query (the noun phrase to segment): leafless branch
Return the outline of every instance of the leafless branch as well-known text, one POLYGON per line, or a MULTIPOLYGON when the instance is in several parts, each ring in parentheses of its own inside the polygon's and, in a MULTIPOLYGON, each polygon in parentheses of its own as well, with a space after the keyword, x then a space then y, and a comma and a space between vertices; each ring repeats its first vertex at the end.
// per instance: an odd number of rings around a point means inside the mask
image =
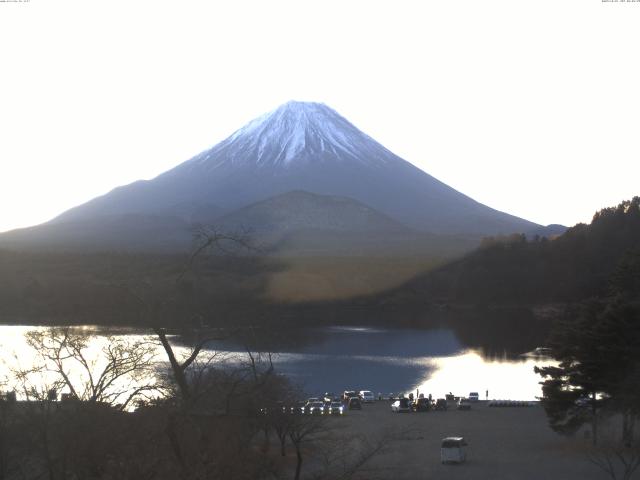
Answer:
POLYGON ((225 244, 230 244, 248 251, 258 252, 257 248, 253 246, 250 240, 250 231, 223 232, 211 226, 197 225, 194 230, 194 242, 196 246, 190 256, 184 268, 176 279, 176 283, 179 283, 187 272, 192 269, 194 263, 197 258, 207 251, 214 250, 219 253, 228 254, 236 253, 237 249, 233 251, 227 248, 225 244))

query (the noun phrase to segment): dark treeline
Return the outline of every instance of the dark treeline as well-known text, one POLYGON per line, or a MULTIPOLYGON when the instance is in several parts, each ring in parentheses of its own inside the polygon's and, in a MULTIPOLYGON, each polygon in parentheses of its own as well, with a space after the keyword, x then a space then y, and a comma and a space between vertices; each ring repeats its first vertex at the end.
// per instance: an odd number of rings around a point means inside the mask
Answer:
POLYGON ((396 297, 407 301, 438 302, 483 305, 523 305, 574 302, 593 297, 607 295, 612 275, 630 274, 633 269, 637 272, 640 254, 640 196, 613 207, 596 212, 590 225, 578 224, 559 237, 551 240, 538 237, 529 240, 523 235, 485 239, 481 247, 463 258, 415 279, 387 296, 392 299, 396 297))
POLYGON ((630 479, 640 466, 640 388, 640 351, 637 347, 640 340, 640 258, 632 254, 622 262, 610 277, 605 294, 568 306, 555 324, 547 341, 548 351, 558 364, 535 368, 542 377, 543 405, 548 415, 550 426, 559 433, 573 435, 588 425, 593 447, 588 458, 612 478, 630 479))
POLYGON ((240 319, 249 317, 262 307, 269 274, 280 268, 277 260, 251 256, 232 256, 222 255, 208 256, 189 266, 189 257, 185 255, 169 255, 114 253, 77 254, 73 253, 33 253, 9 251, 0 251, 0 319, 5 323, 143 325, 150 319, 141 309, 137 296, 142 295, 146 300, 159 306, 153 319, 154 324, 179 324, 186 327, 185 322, 198 321, 189 316, 195 312, 214 323, 236 322, 240 319))

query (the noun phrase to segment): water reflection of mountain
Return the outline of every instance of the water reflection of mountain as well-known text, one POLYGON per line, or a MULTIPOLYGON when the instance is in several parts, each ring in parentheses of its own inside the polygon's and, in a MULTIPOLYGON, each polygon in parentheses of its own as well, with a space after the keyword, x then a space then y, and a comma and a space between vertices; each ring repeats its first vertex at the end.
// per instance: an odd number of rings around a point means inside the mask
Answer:
POLYGON ((311 395, 320 394, 324 392, 340 393, 345 390, 353 390, 367 389, 376 392, 402 392, 412 387, 418 379, 429 373, 431 367, 421 362, 399 357, 366 357, 338 355, 285 355, 281 358, 276 359, 277 370, 290 378, 306 392, 311 395))
MULTIPOLYGON (((471 348, 479 351, 487 357, 506 357, 516 359, 519 355, 544 345, 551 321, 537 318, 526 308, 494 309, 471 308, 453 311, 422 313, 418 315, 399 315, 394 323, 388 316, 372 315, 368 324, 362 321, 342 322, 333 325, 317 321, 317 327, 310 328, 288 325, 242 328, 223 340, 209 342, 208 348, 240 352, 248 350, 308 354, 386 356, 411 358, 416 357, 451 355, 462 350, 471 348)), ((188 345, 194 343, 198 338, 192 334, 181 332, 178 342, 188 345)))
POLYGON ((450 317, 449 323, 461 342, 468 347, 478 349, 487 357, 506 357, 516 359, 519 355, 544 345, 553 320, 537 318, 529 308, 511 308, 509 309, 476 309, 458 312, 450 317))
POLYGON ((245 344, 240 339, 234 336, 229 339, 210 342, 208 347, 212 349, 222 349, 239 352, 245 351, 248 344, 253 350, 264 350, 311 355, 347 356, 416 357, 452 355, 465 348, 451 329, 400 329, 358 327, 332 326, 316 328, 278 331, 265 335, 260 335, 267 332, 256 331, 255 341, 245 344))
MULTIPOLYGON (((469 326, 484 324, 478 319, 449 318, 450 328, 441 327, 428 329, 351 326, 333 326, 302 329, 262 332, 254 330, 253 350, 264 350, 268 344, 277 370, 297 383, 311 396, 327 391, 339 392, 348 389, 368 389, 378 392, 404 392, 429 379, 444 365, 456 365, 456 359, 477 358, 471 368, 484 374, 483 385, 489 384, 493 369, 504 371, 506 365, 522 364, 523 359, 516 354, 532 349, 527 344, 537 342, 525 328, 517 331, 529 337, 528 341, 514 341, 513 331, 509 326, 527 322, 531 319, 524 315, 493 330, 481 328, 479 332, 469 326), (480 348, 481 358, 471 351, 470 347, 480 348)), ((208 348, 230 352, 245 352, 247 347, 238 337, 210 343, 208 348)), ((472 385, 468 364, 448 374, 454 379, 466 385, 472 385)), ((534 374, 530 367, 524 375, 527 379, 534 374)), ((531 395, 521 387, 523 398, 531 395)), ((495 378, 494 390, 500 382, 495 378)), ((512 317, 505 314, 505 322, 512 317)), ((529 382, 536 386, 538 381, 529 382)))
MULTIPOLYGON (((385 356, 404 357, 408 358, 435 355, 450 355, 463 349, 471 348, 479 351, 488 358, 501 357, 516 359, 519 355, 544 345, 552 320, 537 318, 528 308, 468 308, 445 311, 411 312, 401 314, 381 311, 367 316, 361 315, 316 319, 314 328, 298 327, 289 322, 275 326, 253 327, 245 327, 237 330, 230 336, 217 329, 207 331, 175 330, 177 343, 187 346, 206 336, 224 336, 225 340, 210 341, 209 348, 242 352, 248 350, 313 354, 385 356), (339 320, 334 325, 329 320, 339 320)), ((115 328, 95 327, 96 333, 123 334, 142 333, 149 334, 150 330, 134 328, 115 328)))
MULTIPOLYGON (((333 326, 280 332, 270 338, 271 347, 276 346, 272 337, 290 340, 281 342, 273 351, 277 371, 288 376, 310 394, 316 394, 328 391, 338 392, 348 389, 369 389, 377 392, 404 391, 429 372, 431 368, 425 358, 451 356, 463 351, 464 347, 451 329, 419 329, 333 326), (288 334, 299 341, 292 342, 288 334)), ((245 347, 237 338, 223 341, 210 342, 208 348, 234 352, 245 352, 245 347)), ((257 350, 266 343, 257 341, 254 346, 257 350)))

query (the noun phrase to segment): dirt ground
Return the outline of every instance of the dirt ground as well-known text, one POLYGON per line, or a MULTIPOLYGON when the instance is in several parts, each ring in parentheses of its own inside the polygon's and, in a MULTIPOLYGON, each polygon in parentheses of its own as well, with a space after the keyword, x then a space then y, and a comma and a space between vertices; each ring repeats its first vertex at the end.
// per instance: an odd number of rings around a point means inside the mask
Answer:
POLYGON ((549 428, 544 410, 538 405, 530 407, 490 407, 484 402, 474 403, 470 411, 451 410, 444 412, 406 413, 392 413, 389 401, 381 401, 364 406, 362 411, 350 411, 344 418, 326 419, 333 423, 342 422, 342 427, 353 433, 374 437, 382 434, 401 433, 391 441, 386 449, 369 462, 361 478, 378 479, 448 479, 537 480, 606 479, 606 475, 588 461, 584 448, 589 442, 583 438, 566 438, 555 433, 549 428), (440 443, 442 438, 449 436, 463 436, 468 441, 467 462, 460 465, 443 465, 440 461, 440 443))

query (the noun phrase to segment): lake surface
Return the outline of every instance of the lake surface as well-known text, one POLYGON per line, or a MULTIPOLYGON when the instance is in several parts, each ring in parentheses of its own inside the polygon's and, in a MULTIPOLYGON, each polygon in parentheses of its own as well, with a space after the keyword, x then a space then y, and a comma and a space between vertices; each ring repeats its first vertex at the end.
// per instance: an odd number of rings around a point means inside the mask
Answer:
MULTIPOLYGON (((480 350, 466 347, 452 329, 441 328, 429 329, 408 329, 353 327, 324 327, 322 328, 298 330, 271 349, 275 370, 288 376, 310 395, 354 389, 365 389, 381 393, 419 392, 439 397, 449 392, 464 396, 475 390, 483 399, 487 390, 489 399, 533 400, 541 395, 540 378, 533 371, 534 366, 548 364, 550 360, 525 356, 485 356, 480 350)), ((34 362, 35 352, 25 343, 24 334, 36 327, 20 326, 0 326, 0 379, 10 374, 10 370, 17 365, 26 368, 34 362)), ((133 339, 147 336, 147 331, 133 329, 117 330, 82 326, 81 330, 94 336, 91 341, 93 353, 97 354, 106 341, 106 334, 125 335, 133 339)), ((246 360, 246 347, 239 341, 226 340, 208 343, 208 350, 218 352, 231 363, 246 360)), ((185 344, 186 340, 180 337, 173 337, 173 342, 185 344)), ((158 360, 164 362, 164 354, 158 346, 158 360)))

